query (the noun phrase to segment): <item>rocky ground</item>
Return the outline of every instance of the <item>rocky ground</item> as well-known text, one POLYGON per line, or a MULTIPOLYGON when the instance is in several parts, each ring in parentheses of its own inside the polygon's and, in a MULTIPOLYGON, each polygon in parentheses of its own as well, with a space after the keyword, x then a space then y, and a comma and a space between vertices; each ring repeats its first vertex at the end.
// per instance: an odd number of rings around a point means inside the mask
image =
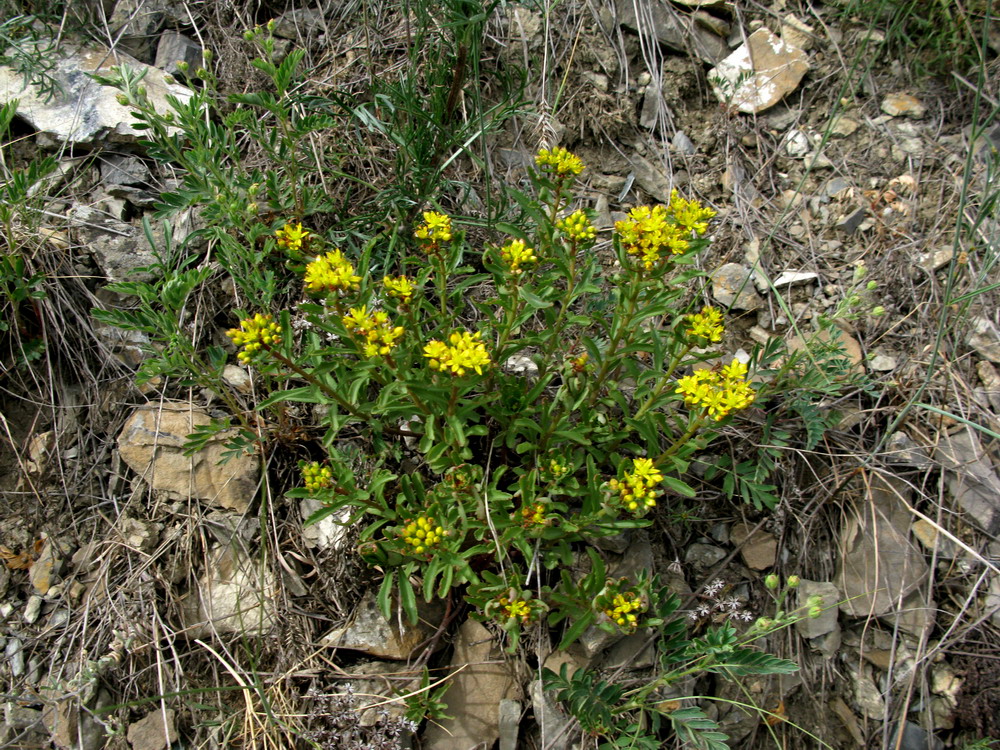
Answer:
MULTIPOLYGON (((802 593, 840 604, 764 644, 802 667, 790 678, 692 685, 736 747, 954 747, 1000 733, 1000 481, 996 440, 1000 425, 1000 338, 996 302, 995 133, 986 113, 999 96, 989 76, 976 98, 975 71, 919 78, 876 26, 835 3, 633 2, 566 2, 544 14, 532 4, 500 6, 489 24, 481 75, 503 65, 527 65, 526 107, 490 140, 492 179, 517 184, 539 143, 569 146, 587 162, 583 199, 606 229, 629 206, 667 199, 675 186, 719 209, 702 297, 730 308, 732 350, 801 337, 823 315, 839 315, 839 340, 865 384, 816 405, 841 417, 814 445, 797 432, 777 451, 779 507, 768 512, 712 492, 656 516, 654 526, 606 551, 619 570, 653 569, 668 577, 695 619, 719 614, 718 602, 735 597, 753 615, 765 614, 764 574, 800 575, 802 593), (735 703, 751 703, 773 713, 770 722, 735 703)), ((115 303, 104 284, 140 278, 154 261, 141 221, 175 177, 148 158, 115 91, 80 74, 105 71, 125 54, 148 66, 145 82, 154 100, 187 95, 176 60, 200 65, 202 44, 214 50, 224 91, 255 85, 233 31, 278 17, 276 35, 308 50, 313 80, 363 88, 366 54, 390 70, 408 34, 405 17, 381 3, 328 3, 304 9, 239 6, 182 10, 156 0, 119 0, 103 21, 62 36, 52 73, 64 90, 54 100, 33 99, 18 71, 0 67, 0 102, 21 99, 6 158, 17 162, 52 153, 59 165, 34 266, 52 280, 21 330, 45 338, 46 352, 28 366, 5 355, 0 394, 0 679, 3 689, 0 746, 28 748, 295 747, 294 734, 331 747, 594 747, 539 688, 537 669, 565 660, 638 681, 654 666, 642 637, 594 641, 568 655, 504 655, 485 626, 430 606, 416 629, 382 619, 373 600, 379 577, 354 554, 354 533, 331 520, 305 527, 312 505, 279 497, 260 503, 258 463, 247 458, 218 466, 221 445, 187 458, 181 451, 185 437, 216 408, 201 393, 135 388, 133 371, 143 358, 142 340, 93 321, 89 309, 115 303), (392 697, 420 689, 425 664, 432 683, 452 673, 445 720, 424 724, 416 736, 392 697)), ((455 164, 464 180, 482 178, 471 164, 455 164)), ((228 382, 240 389, 247 375, 233 366, 228 382)), ((198 222, 174 222, 176 240, 198 222)))

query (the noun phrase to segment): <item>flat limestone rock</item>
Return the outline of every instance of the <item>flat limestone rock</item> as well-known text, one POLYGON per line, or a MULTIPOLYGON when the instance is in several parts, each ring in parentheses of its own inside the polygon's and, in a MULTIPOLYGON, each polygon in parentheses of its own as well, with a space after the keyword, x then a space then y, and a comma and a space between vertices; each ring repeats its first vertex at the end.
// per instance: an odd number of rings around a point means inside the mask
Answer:
POLYGON ((473 748, 492 747, 500 736, 500 707, 502 701, 516 697, 518 691, 514 675, 489 631, 480 624, 468 619, 459 630, 449 671, 455 674, 443 699, 448 705, 448 713, 453 717, 430 724, 424 734, 424 746, 430 750, 473 750, 473 748))
POLYGON ((118 438, 119 453, 126 464, 156 490, 163 490, 180 499, 194 498, 243 513, 247 511, 256 494, 259 472, 259 461, 253 456, 241 455, 221 464, 228 434, 224 431, 208 442, 204 448, 189 456, 183 454, 186 437, 198 427, 209 424, 211 420, 208 414, 188 403, 167 401, 138 408, 127 421, 118 438))
POLYGON ((805 52, 781 39, 764 27, 754 32, 747 41, 709 72, 709 80, 718 99, 744 113, 758 113, 772 107, 797 88, 810 66, 805 52))
POLYGON ((18 99, 17 114, 47 138, 59 144, 91 144, 103 140, 115 142, 136 142, 143 132, 134 129, 131 109, 118 101, 119 90, 97 83, 90 74, 110 76, 114 66, 126 65, 134 70, 146 72, 142 83, 155 109, 163 114, 172 110, 166 100, 168 94, 186 102, 194 92, 176 83, 168 83, 164 72, 127 55, 113 52, 102 45, 93 43, 85 47, 63 46, 55 56, 55 65, 51 74, 60 89, 50 99, 34 85, 26 85, 23 76, 10 68, 0 66, 0 103, 18 99))
POLYGON ((711 32, 697 25, 689 15, 673 8, 662 0, 645 0, 637 5, 643 10, 646 17, 640 22, 636 16, 636 0, 618 0, 618 18, 622 26, 634 31, 640 31, 650 26, 658 42, 679 51, 684 52, 690 51, 705 62, 716 64, 728 54, 728 47, 723 39, 711 32))
POLYGON ((369 592, 360 602, 350 622, 344 626, 335 629, 321 639, 321 644, 327 647, 348 649, 363 652, 378 658, 404 661, 410 659, 418 648, 429 641, 433 635, 443 615, 442 609, 438 603, 427 605, 418 598, 418 622, 412 626, 404 616, 401 623, 395 616, 388 621, 379 609, 375 592, 369 592))
POLYGON ((922 551, 908 538, 912 516, 900 498, 910 496, 910 488, 902 482, 889 480, 874 474, 870 481, 870 492, 845 512, 841 527, 835 585, 844 598, 840 606, 842 613, 853 617, 880 616, 895 612, 897 603, 914 591, 927 578, 928 566, 922 551))

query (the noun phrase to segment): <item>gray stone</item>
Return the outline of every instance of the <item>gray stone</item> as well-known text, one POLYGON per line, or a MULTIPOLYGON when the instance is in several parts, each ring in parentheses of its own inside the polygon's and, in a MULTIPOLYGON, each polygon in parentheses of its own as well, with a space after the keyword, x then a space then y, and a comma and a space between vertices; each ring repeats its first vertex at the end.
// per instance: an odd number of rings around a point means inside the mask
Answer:
POLYGON ((499 706, 499 717, 498 721, 499 739, 499 750, 517 750, 519 729, 522 711, 521 702, 509 699, 501 699, 499 706))
POLYGON ((880 616, 896 612, 897 603, 914 591, 926 578, 928 567, 922 553, 909 540, 910 513, 901 498, 908 498, 912 492, 909 486, 893 478, 873 475, 870 484, 870 495, 860 501, 850 513, 844 515, 838 543, 839 550, 835 583, 844 600, 841 604, 841 612, 852 617, 880 616))
POLYGON ((129 725, 127 733, 127 739, 133 750, 163 750, 177 740, 178 736, 175 724, 175 711, 171 709, 157 709, 149 713, 141 719, 129 725))
POLYGON ((865 207, 859 207, 840 217, 836 224, 837 229, 848 234, 853 234, 858 230, 866 218, 867 210, 865 207))
POLYGON ((277 37, 294 41, 311 36, 317 35, 323 31, 325 21, 323 13, 319 10, 307 8, 301 8, 288 11, 282 14, 275 19, 273 34, 277 37))
POLYGON ((94 705, 84 709, 79 706, 79 699, 75 696, 63 699, 43 709, 43 721, 51 736, 52 744, 59 750, 99 750, 104 747, 106 736, 105 725, 97 720, 95 710, 110 704, 110 694, 101 689, 94 699, 94 705))
POLYGON ((674 133, 671 143, 674 150, 681 154, 690 156, 696 154, 697 150, 694 144, 684 131, 679 130, 674 133))
MULTIPOLYGON (((343 549, 352 528, 346 524, 355 510, 347 505, 338 511, 326 516, 317 522, 304 526, 302 536, 304 542, 310 547, 326 551, 335 551, 343 549)), ((312 515, 324 508, 323 503, 311 498, 305 498, 300 501, 300 510, 303 521, 307 521, 312 515)))
POLYGON ((897 368, 898 362, 896 358, 885 354, 880 353, 873 356, 869 362, 869 366, 873 371, 880 372, 891 372, 897 368))
MULTIPOLYGON (((154 271, 144 270, 156 263, 157 259, 142 228, 109 217, 88 206, 77 205, 70 212, 70 220, 79 243, 89 250, 98 266, 110 282, 133 281, 152 281, 155 277, 154 271)), ((163 237, 162 225, 156 224, 154 228, 154 236, 163 237)))
POLYGON ((550 694, 545 691, 541 680, 533 680, 529 686, 529 692, 535 719, 538 725, 541 738, 541 746, 549 750, 568 750, 575 744, 576 734, 574 728, 575 720, 568 716, 562 709, 559 703, 552 699, 550 694))
POLYGON ((85 48, 64 44, 55 59, 52 74, 61 89, 50 99, 34 85, 25 86, 23 75, 7 67, 0 67, 0 101, 18 100, 17 114, 24 119, 45 138, 57 144, 92 144, 101 140, 117 142, 135 142, 144 134, 133 127, 133 117, 130 109, 118 102, 118 91, 112 87, 99 85, 89 74, 112 76, 112 66, 126 65, 145 74, 143 85, 155 109, 162 113, 172 111, 165 97, 171 95, 185 102, 192 96, 191 90, 175 83, 167 83, 164 73, 127 55, 112 52, 105 47, 93 44, 85 48))
POLYGON ((885 718, 886 707, 884 697, 872 678, 869 667, 861 665, 852 675, 854 683, 854 697, 859 709, 866 718, 874 720, 881 720, 885 718))
POLYGON ((921 254, 917 256, 916 265, 928 273, 933 273, 951 262, 954 256, 954 249, 950 246, 944 246, 921 254))
POLYGON ((350 622, 343 626, 336 628, 321 639, 321 645, 332 648, 340 648, 364 652, 379 658, 403 661, 411 658, 419 647, 433 635, 443 615, 443 607, 438 601, 428 605, 418 598, 418 623, 411 625, 405 615, 398 617, 394 616, 387 620, 379 609, 375 592, 371 591, 364 596, 354 613, 350 622))
POLYGON ((276 617, 274 604, 277 590, 274 575, 244 552, 239 541, 220 546, 212 555, 208 568, 199 579, 195 588, 181 600, 182 619, 185 625, 184 635, 190 639, 208 637, 216 633, 238 633, 244 635, 253 635, 268 632, 276 617))
POLYGON ((885 456, 887 460, 893 463, 901 463, 917 468, 926 468, 934 464, 926 448, 918 444, 906 433, 902 431, 897 431, 891 435, 887 444, 885 456))
POLYGON ((788 155, 794 158, 800 158, 808 154, 811 148, 811 144, 807 135, 801 130, 795 129, 788 132, 785 139, 785 150, 788 155))
POLYGON ((971 320, 971 329, 966 340, 967 345, 975 349, 980 356, 994 363, 1000 363, 1000 331, 994 322, 984 316, 974 316, 971 320))
POLYGON ((734 309, 751 311, 760 308, 763 303, 751 280, 751 270, 737 263, 727 263, 716 270, 712 276, 712 292, 714 299, 724 306, 734 309))
POLYGON ((168 31, 160 35, 154 66, 175 77, 187 76, 179 63, 185 63, 191 74, 203 65, 203 49, 197 42, 179 33, 168 31))
POLYGON ((923 118, 926 112, 926 108, 920 100, 913 96, 905 93, 893 93, 886 96, 883 100, 880 106, 882 111, 893 117, 905 116, 914 119, 919 119, 923 118))
POLYGON ((127 185, 137 185, 148 184, 152 178, 151 172, 144 162, 136 156, 116 154, 109 154, 101 157, 101 179, 104 184, 127 185))
POLYGON ((784 42, 766 28, 761 28, 754 32, 747 41, 710 71, 708 77, 715 94, 720 101, 745 113, 757 113, 772 107, 797 88, 810 66, 805 52, 784 42))
POLYGON ((897 735, 895 724, 890 731, 890 739, 887 747, 897 750, 944 750, 945 743, 933 735, 928 735, 924 729, 910 721, 906 721, 897 735))
POLYGON ((686 184, 689 180, 687 172, 680 170, 669 176, 651 162, 635 153, 629 159, 636 181, 654 200, 667 204, 670 200, 672 189, 686 184))
POLYGON ((720 548, 712 545, 698 543, 694 543, 689 546, 685 552, 685 561, 700 571, 705 571, 717 564, 726 557, 726 551, 720 548))
POLYGON ((725 41, 710 31, 703 29, 685 14, 679 13, 662 0, 650 0, 642 5, 644 11, 648 12, 649 21, 644 18, 642 24, 637 20, 634 0, 619 0, 617 8, 619 22, 628 29, 642 33, 651 25, 653 32, 660 43, 682 52, 692 52, 703 61, 712 64, 716 64, 728 55, 729 49, 725 41))
POLYGON ((843 116, 836 119, 830 129, 830 135, 838 137, 848 137, 858 130, 860 126, 858 122, 853 119, 843 116))
POLYGON ((773 282, 773 286, 777 288, 785 286, 795 286, 814 282, 819 280, 819 276, 816 272, 784 271, 773 282))
POLYGON ((962 427, 955 434, 943 434, 934 453, 934 457, 947 471, 948 486, 952 495, 973 522, 990 535, 996 535, 1000 530, 1000 482, 989 455, 982 446, 978 432, 971 427, 962 427))
POLYGON ((776 563, 777 541, 773 535, 766 531, 759 529, 753 532, 753 527, 742 522, 733 526, 730 533, 730 543, 740 548, 740 554, 746 565, 753 570, 761 571, 771 567, 776 563))
POLYGON ((448 713, 452 716, 429 724, 424 733, 425 746, 434 750, 470 750, 476 747, 491 747, 500 737, 500 707, 503 700, 518 698, 518 687, 513 673, 489 631, 473 620, 467 620, 459 629, 449 670, 453 675, 450 686, 443 699, 448 706, 448 713))
POLYGON ((819 596, 821 600, 822 614, 817 618, 806 617, 796 623, 796 629, 802 637, 809 639, 817 638, 839 630, 838 618, 839 614, 839 606, 842 598, 836 585, 831 582, 819 582, 802 579, 796 594, 798 604, 801 608, 810 597, 819 596))
POLYGON ((781 25, 781 37, 787 44, 805 51, 809 50, 813 45, 815 31, 813 27, 807 24, 793 14, 788 14, 783 17, 781 25))
POLYGON ((41 609, 43 601, 42 597, 36 594, 32 594, 28 599, 22 616, 25 623, 30 625, 36 623, 41 613, 41 609))
POLYGON ((696 24, 701 27, 706 29, 724 39, 728 37, 731 31, 731 25, 723 19, 712 15, 702 10, 697 10, 692 13, 692 17, 696 24))

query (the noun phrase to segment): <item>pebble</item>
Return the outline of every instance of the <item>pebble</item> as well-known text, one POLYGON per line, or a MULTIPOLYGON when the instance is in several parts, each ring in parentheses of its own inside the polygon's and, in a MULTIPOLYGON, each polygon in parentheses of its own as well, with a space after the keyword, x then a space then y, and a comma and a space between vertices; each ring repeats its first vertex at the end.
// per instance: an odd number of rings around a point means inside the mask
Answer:
POLYGON ((885 113, 893 117, 905 116, 914 119, 919 119, 923 118, 926 112, 926 107, 920 100, 910 94, 902 93, 893 93, 886 96, 881 105, 881 110, 885 113))
POLYGON ((12 676, 16 678, 22 676, 25 671, 25 660, 23 652, 22 642, 19 638, 13 637, 8 640, 5 649, 5 655, 9 662, 12 676))
POLYGON ((38 619, 41 613, 42 599, 40 595, 35 594, 29 597, 23 613, 23 619, 28 624, 34 624, 38 619))
POLYGON ((844 137, 848 137, 858 130, 860 126, 858 122, 850 118, 844 117, 840 117, 835 121, 830 130, 831 136, 844 137))
POLYGON ((788 286, 792 286, 810 283, 819 279, 819 275, 815 272, 783 271, 773 283, 774 287, 788 286))
POLYGON ((686 155, 692 155, 696 154, 697 150, 694 144, 684 131, 679 130, 674 135, 672 139, 672 146, 677 152, 686 155))
POLYGON ((869 365, 872 370, 880 372, 888 372, 896 369, 898 365, 897 359, 889 355, 877 354, 870 360, 869 365))
POLYGON ((787 154, 794 158, 805 156, 809 151, 811 147, 810 141, 804 132, 796 129, 789 132, 786 138, 785 149, 787 154))

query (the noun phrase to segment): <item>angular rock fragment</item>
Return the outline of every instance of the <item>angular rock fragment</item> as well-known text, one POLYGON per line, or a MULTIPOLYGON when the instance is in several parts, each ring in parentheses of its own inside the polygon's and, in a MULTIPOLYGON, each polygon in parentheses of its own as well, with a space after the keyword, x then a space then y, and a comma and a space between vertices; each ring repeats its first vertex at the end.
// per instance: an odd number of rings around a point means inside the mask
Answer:
POLYGON ((715 94, 720 101, 744 113, 758 113, 772 107, 797 88, 810 66, 806 53, 782 40, 764 27, 754 32, 747 41, 708 73, 715 94))

